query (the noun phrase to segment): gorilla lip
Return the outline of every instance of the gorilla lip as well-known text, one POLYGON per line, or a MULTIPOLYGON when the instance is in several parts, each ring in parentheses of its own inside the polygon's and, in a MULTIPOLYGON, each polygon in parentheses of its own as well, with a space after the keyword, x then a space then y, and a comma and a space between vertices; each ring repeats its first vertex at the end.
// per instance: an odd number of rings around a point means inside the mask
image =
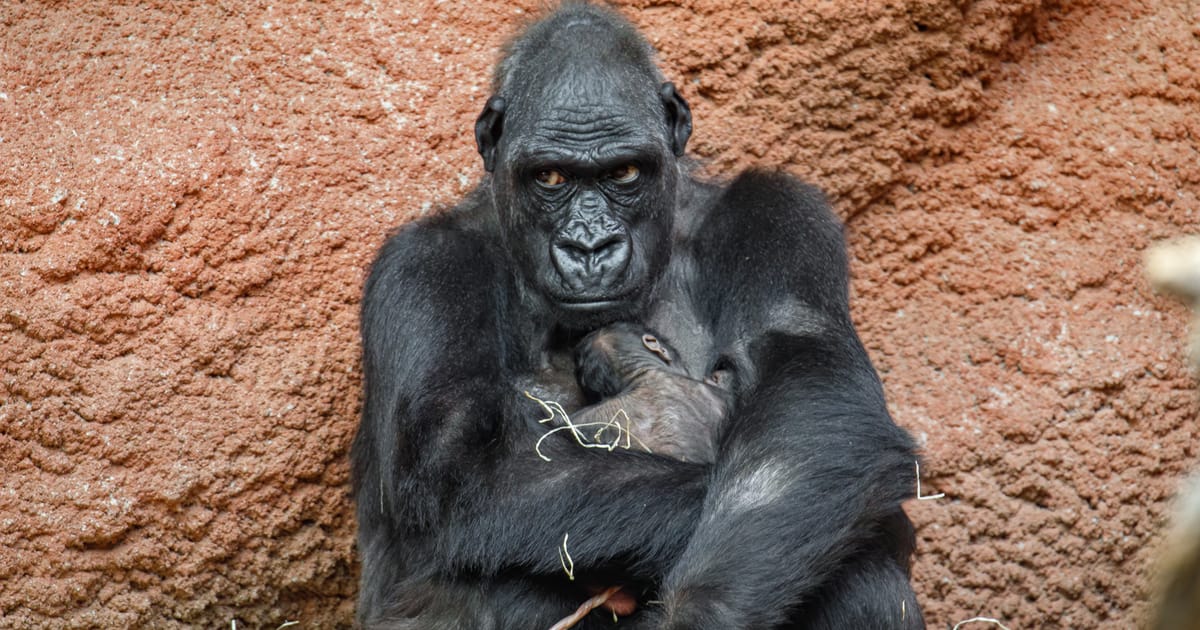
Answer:
POLYGON ((619 298, 615 299, 588 301, 579 301, 557 300, 559 306, 567 310, 582 311, 598 311, 610 309, 624 304, 627 301, 619 298))
POLYGON ((635 296, 635 292, 627 292, 617 295, 608 296, 606 295, 591 297, 584 295, 558 295, 553 291, 549 291, 545 294, 560 308, 567 310, 580 311, 593 311, 617 308, 630 302, 635 296))

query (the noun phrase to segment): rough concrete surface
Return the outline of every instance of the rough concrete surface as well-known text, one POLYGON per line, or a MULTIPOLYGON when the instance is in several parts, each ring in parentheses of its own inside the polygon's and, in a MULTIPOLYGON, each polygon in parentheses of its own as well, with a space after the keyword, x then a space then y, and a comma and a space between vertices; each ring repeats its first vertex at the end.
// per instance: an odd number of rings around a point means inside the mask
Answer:
MULTIPOLYGON (((455 200, 481 176, 469 128, 485 97, 496 48, 540 3, 381 1, 343 4, 3 3, 0 13, 0 628, 275 627, 289 620, 314 629, 349 625, 356 577, 346 458, 359 404, 357 304, 366 265, 389 229, 455 200)), ((691 102, 698 126, 692 149, 718 178, 748 164, 779 165, 828 189, 848 227, 854 275, 854 316, 885 383, 895 417, 925 445, 924 489, 947 497, 909 505, 920 534, 913 577, 932 628, 978 616, 1000 619, 1010 628, 1133 627, 1145 614, 1147 572, 1176 484, 1197 461, 1197 398, 1184 359, 1185 308, 1151 292, 1141 270, 1142 250, 1154 240, 1200 231, 1200 10, 1195 1, 894 0, 890 2, 629 0, 622 8, 662 50, 662 66, 691 102)))

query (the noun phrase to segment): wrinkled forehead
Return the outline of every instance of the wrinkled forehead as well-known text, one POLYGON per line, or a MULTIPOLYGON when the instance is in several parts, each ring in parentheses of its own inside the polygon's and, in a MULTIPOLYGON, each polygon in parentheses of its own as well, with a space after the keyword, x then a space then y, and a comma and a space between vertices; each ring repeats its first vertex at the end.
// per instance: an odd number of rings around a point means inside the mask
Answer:
POLYGON ((561 77, 535 86, 511 105, 505 118, 506 154, 522 154, 548 147, 558 147, 577 152, 602 152, 627 147, 635 147, 644 152, 650 150, 666 150, 669 145, 666 112, 653 84, 632 85, 582 73, 574 74, 566 67, 561 77))
POLYGON ((557 103, 522 111, 506 123, 506 153, 519 159, 539 157, 553 161, 556 153, 579 158, 602 160, 609 157, 615 158, 622 154, 633 155, 663 154, 669 152, 664 113, 649 107, 632 105, 619 101, 565 99, 557 103))

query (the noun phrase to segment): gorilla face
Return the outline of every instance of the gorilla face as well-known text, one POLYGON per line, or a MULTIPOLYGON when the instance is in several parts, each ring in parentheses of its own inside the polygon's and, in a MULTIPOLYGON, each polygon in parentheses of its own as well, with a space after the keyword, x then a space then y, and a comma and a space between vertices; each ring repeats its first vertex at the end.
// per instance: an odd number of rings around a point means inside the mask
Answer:
POLYGON ((520 136, 495 178, 497 204, 507 248, 524 280, 547 299, 564 323, 594 325, 635 314, 668 262, 677 170, 661 140, 637 131, 637 121, 624 116, 573 120, 557 111, 551 116, 538 120, 529 134, 520 136))
POLYGON ((492 172, 491 191, 507 252, 523 283, 544 298, 557 321, 571 328, 589 328, 619 319, 633 318, 644 307, 669 259, 678 173, 676 157, 682 154, 691 130, 690 109, 671 84, 665 83, 652 62, 652 51, 634 30, 586 10, 560 24, 547 23, 520 40, 497 72, 497 94, 489 99, 475 126, 476 140, 487 171, 492 172))
POLYGON ((682 143, 691 127, 685 104, 669 83, 663 85, 644 98, 624 98, 618 93, 592 91, 592 99, 582 98, 578 91, 556 90, 507 113, 504 99, 492 98, 476 126, 485 165, 492 167, 492 193, 508 254, 524 283, 546 299, 557 321, 570 328, 590 328, 620 319, 631 319, 642 311, 669 259, 678 171, 673 126, 686 125, 682 143), (672 124, 672 113, 682 111, 686 120, 672 124))
POLYGON ((686 379, 690 377, 675 361, 675 350, 655 333, 647 327, 626 322, 617 322, 590 333, 576 347, 574 353, 577 379, 586 394, 598 400, 617 396, 632 383, 651 371, 675 375, 686 379))

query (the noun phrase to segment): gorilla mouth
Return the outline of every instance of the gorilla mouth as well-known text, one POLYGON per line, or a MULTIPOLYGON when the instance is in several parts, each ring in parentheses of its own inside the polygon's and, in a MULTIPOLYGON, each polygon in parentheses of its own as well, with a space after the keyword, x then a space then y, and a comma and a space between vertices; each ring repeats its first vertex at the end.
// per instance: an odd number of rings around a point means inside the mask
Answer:
POLYGON ((589 286, 574 286, 565 282, 547 283, 543 285, 542 291, 545 296, 557 304, 566 307, 573 306, 599 304, 616 304, 630 301, 634 299, 638 293, 637 287, 630 288, 625 282, 616 282, 603 286, 598 283, 593 283, 589 286))
POLYGON ((562 310, 585 313, 592 313, 618 309, 630 303, 636 292, 629 292, 623 294, 612 296, 607 295, 593 296, 552 296, 553 300, 562 310))
POLYGON ((573 300, 567 301, 559 301, 559 306, 566 310, 585 312, 595 312, 613 309, 626 303, 626 300, 620 299, 608 299, 606 300, 580 301, 573 300))

